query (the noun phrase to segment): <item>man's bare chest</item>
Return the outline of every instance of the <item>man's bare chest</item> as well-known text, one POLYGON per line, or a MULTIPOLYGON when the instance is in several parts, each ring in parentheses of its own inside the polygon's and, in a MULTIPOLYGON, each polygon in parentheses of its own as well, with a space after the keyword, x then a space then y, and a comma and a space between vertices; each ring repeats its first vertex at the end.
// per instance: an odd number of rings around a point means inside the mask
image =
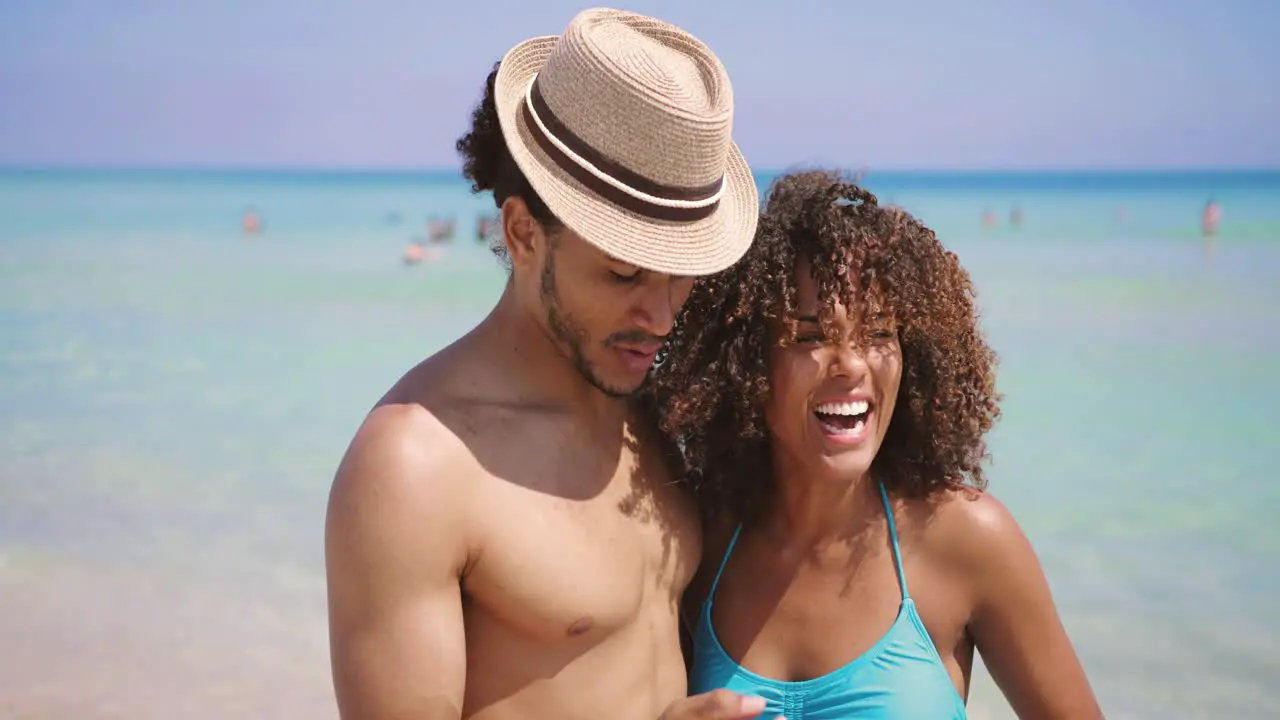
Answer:
POLYGON ((589 634, 608 634, 635 621, 651 606, 671 608, 693 574, 700 552, 700 535, 696 514, 687 495, 670 483, 662 470, 648 468, 625 453, 605 482, 591 483, 572 478, 559 485, 552 479, 530 484, 490 476, 477 513, 483 518, 481 550, 463 586, 470 600, 519 633, 551 641, 589 634))

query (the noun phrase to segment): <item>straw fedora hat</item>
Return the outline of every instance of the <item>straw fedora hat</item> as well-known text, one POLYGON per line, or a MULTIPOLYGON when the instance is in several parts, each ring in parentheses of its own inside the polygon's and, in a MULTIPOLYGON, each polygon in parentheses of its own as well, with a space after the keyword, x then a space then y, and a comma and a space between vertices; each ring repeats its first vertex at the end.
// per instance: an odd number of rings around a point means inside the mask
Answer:
POLYGON ((569 228, 606 253, 622 261, 657 272, 694 277, 718 272, 737 262, 750 246, 757 224, 759 201, 752 173, 732 138, 733 94, 728 75, 712 51, 689 33, 657 19, 611 9, 590 9, 577 14, 560 37, 538 37, 519 44, 502 58, 495 82, 495 101, 503 134, 512 157, 550 210, 569 228))

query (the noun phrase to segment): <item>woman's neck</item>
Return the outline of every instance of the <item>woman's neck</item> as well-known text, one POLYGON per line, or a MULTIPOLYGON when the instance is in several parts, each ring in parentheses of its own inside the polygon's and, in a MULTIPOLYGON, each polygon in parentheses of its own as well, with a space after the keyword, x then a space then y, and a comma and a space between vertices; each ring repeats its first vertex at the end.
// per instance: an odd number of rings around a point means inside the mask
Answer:
POLYGON ((788 458, 774 455, 774 491, 772 499, 761 518, 761 529, 778 542, 798 550, 810 550, 849 540, 877 509, 878 488, 869 471, 852 480, 834 476, 788 458))

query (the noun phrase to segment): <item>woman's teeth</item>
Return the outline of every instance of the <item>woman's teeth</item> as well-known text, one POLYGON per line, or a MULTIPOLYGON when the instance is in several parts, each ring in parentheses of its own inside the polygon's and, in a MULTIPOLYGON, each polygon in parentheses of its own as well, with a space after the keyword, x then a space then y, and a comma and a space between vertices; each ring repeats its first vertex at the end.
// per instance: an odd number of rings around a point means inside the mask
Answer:
POLYGON ((855 416, 865 414, 869 408, 869 404, 865 401, 850 401, 846 402, 833 402, 823 403, 816 407, 816 412, 823 415, 834 415, 855 416))
POLYGON ((866 401, 825 402, 816 407, 815 413, 823 431, 831 435, 854 435, 863 432, 869 405, 866 401))

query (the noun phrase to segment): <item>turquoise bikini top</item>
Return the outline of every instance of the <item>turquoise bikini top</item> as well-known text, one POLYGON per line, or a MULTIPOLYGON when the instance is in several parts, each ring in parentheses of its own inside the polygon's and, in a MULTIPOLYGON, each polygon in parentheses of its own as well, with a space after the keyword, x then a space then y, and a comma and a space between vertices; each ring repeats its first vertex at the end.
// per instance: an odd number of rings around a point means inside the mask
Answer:
POLYGON ((810 680, 789 682, 766 678, 742 667, 727 654, 713 629, 711 617, 716 588, 741 531, 739 525, 725 553, 699 617, 694 643, 690 691, 691 695, 724 688, 743 694, 764 697, 768 707, 760 718, 784 717, 788 720, 930 720, 965 719, 965 707, 910 597, 903 571, 897 533, 887 493, 882 483, 879 489, 884 502, 903 602, 895 621, 881 639, 861 656, 831 673, 810 680))

